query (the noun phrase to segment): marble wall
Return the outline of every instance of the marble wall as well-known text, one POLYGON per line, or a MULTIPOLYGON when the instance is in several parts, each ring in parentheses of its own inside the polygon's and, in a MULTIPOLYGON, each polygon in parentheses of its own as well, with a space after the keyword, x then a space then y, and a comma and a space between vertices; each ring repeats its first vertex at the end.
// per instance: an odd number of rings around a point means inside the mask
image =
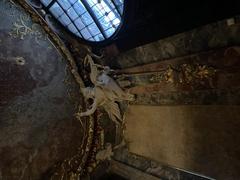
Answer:
MULTIPOLYGON (((108 62, 114 67, 119 68, 117 77, 120 84, 124 87, 129 88, 131 93, 136 94, 136 101, 130 104, 129 110, 126 116, 126 126, 125 137, 128 143, 128 148, 129 152, 146 157, 167 165, 205 176, 215 179, 223 179, 236 180, 240 175, 238 169, 240 168, 239 145, 240 134, 239 93, 240 81, 239 76, 240 48, 239 50, 240 36, 240 25, 236 17, 231 25, 226 21, 222 21, 199 28, 145 45, 121 54, 114 61, 108 62)), ((128 163, 126 157, 123 162, 128 163)), ((139 166, 133 163, 132 166, 139 166)))
POLYGON ((160 61, 173 58, 185 56, 191 54, 202 52, 206 51, 210 49, 214 49, 228 46, 239 45, 240 40, 240 36, 239 16, 233 20, 234 23, 230 25, 227 20, 225 20, 206 25, 195 29, 166 38, 132 49, 117 56, 115 56, 106 60, 106 63, 110 65, 114 68, 126 68, 160 61))

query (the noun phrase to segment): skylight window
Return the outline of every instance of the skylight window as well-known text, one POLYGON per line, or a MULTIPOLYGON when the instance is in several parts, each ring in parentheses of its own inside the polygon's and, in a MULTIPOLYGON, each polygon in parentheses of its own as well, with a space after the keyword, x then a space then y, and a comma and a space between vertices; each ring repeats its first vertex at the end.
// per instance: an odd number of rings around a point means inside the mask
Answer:
POLYGON ((43 4, 52 14, 56 19, 60 21, 63 26, 64 26, 70 31, 79 37, 84 39, 88 41, 103 41, 111 37, 116 31, 121 23, 122 19, 123 11, 123 7, 124 3, 123 0, 40 0, 43 4))

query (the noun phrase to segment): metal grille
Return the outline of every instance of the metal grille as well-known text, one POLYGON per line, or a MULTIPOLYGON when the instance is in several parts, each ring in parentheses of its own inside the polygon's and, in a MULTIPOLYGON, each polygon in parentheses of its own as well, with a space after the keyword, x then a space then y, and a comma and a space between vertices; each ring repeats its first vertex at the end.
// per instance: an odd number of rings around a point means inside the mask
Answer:
POLYGON ((62 25, 63 25, 67 28, 73 33, 79 37, 89 41, 103 41, 107 39, 112 36, 119 26, 121 22, 122 18, 123 10, 123 4, 124 6, 123 0, 40 0, 43 4, 53 15, 56 19, 60 21, 62 25))

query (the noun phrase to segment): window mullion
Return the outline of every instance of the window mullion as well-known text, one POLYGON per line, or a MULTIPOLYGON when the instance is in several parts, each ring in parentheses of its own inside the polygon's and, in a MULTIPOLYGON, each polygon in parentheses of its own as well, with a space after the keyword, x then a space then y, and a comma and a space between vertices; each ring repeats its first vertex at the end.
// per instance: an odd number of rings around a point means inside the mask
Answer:
POLYGON ((87 0, 81 0, 81 1, 91 16, 97 26, 104 37, 106 40, 107 38, 107 37, 104 30, 102 26, 98 20, 96 16, 89 5, 86 1, 87 0))
POLYGON ((79 32, 82 37, 83 37, 82 33, 80 32, 74 21, 73 22, 71 18, 68 14, 67 11, 63 8, 61 4, 57 2, 59 1, 56 0, 55 1, 62 9, 66 15, 70 20, 74 26, 77 30, 78 34, 79 32))
POLYGON ((101 10, 97 6, 96 13, 93 7, 94 6, 98 5, 98 3, 93 3, 91 7, 87 0, 67 0, 70 4, 70 8, 68 4, 59 4, 62 3, 66 3, 62 0, 49 0, 46 2, 50 4, 44 7, 44 10, 54 15, 54 18, 60 22, 64 26, 69 30, 78 35, 80 34, 81 37, 86 40, 90 40, 92 37, 95 41, 99 41, 105 40, 109 38, 108 36, 112 35, 114 28, 116 32, 116 29, 119 25, 118 21, 114 21, 115 19, 122 20, 122 9, 123 3, 119 2, 119 6, 117 6, 118 2, 114 0, 102 0, 104 4, 101 10), (90 24, 90 20, 86 20, 82 19, 83 12, 87 13, 85 19, 90 15, 91 19, 91 23, 90 24), (108 23, 109 27, 111 24, 111 28, 105 29, 104 23, 108 23), (97 35, 101 35, 104 39, 101 38, 97 40, 93 37, 99 36, 97 35), (113 13, 109 18, 108 13, 109 9, 113 13), (83 23, 78 27, 78 17, 80 22, 79 23, 83 23), (88 36, 86 35, 92 35, 89 39, 84 38, 88 36), (76 12, 69 11, 71 7, 76 12), (62 14, 57 16, 59 17, 55 17, 56 14, 62 14), (78 15, 76 18, 72 18, 76 16, 75 13, 78 15), (81 7, 77 3, 81 3, 81 7), (82 13, 78 13, 78 9, 82 13), (102 20, 101 18, 108 18, 102 20), (66 23, 70 20, 70 23, 66 23), (62 15, 64 16, 62 20, 62 15), (85 31, 84 27, 86 29, 86 33, 85 31), (95 25, 90 26, 91 24, 95 25), (103 16, 101 14, 102 12, 103 16), (76 3, 76 8, 75 6, 76 3), (70 18, 68 19, 65 18, 70 18), (112 26, 115 25, 117 26, 112 26))
MULTIPOLYGON (((111 0, 111 1, 115 7, 115 8, 117 11, 120 17, 121 17, 121 14, 119 10, 117 5, 116 4, 114 0, 111 0)), ((105 4, 107 2, 104 0, 105 4)), ((107 3, 109 4, 108 1, 107 3)))
POLYGON ((52 0, 48 6, 46 8, 48 11, 50 7, 51 9, 52 5, 58 0, 52 0))

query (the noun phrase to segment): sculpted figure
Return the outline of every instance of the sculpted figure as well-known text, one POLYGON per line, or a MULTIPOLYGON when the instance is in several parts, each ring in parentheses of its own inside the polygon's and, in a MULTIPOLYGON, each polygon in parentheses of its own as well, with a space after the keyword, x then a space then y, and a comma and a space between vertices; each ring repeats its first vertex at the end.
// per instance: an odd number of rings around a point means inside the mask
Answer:
POLYGON ((107 143, 105 144, 105 148, 99 151, 96 155, 96 160, 98 161, 111 160, 111 158, 114 154, 114 150, 121 148, 127 145, 126 144, 126 143, 124 139, 123 139, 121 143, 115 146, 111 146, 113 145, 111 143, 107 143))
POLYGON ((82 92, 85 98, 88 99, 93 99, 93 103, 90 107, 86 112, 78 113, 77 116, 88 116, 94 113, 97 108, 97 107, 102 106, 108 114, 111 120, 112 119, 115 123, 119 124, 122 120, 119 107, 117 103, 125 100, 128 101, 132 101, 134 100, 134 96, 130 94, 123 91, 119 86, 108 74, 110 72, 110 68, 106 66, 102 66, 94 63, 91 57, 92 56, 87 55, 85 59, 85 64, 89 64, 91 70, 90 74, 90 78, 92 82, 94 85, 94 87, 90 87, 82 88, 82 92))
POLYGON ((112 156, 114 155, 112 147, 112 144, 110 143, 106 143, 105 147, 106 148, 100 151, 96 154, 96 160, 99 161, 109 160, 110 161, 112 156))

